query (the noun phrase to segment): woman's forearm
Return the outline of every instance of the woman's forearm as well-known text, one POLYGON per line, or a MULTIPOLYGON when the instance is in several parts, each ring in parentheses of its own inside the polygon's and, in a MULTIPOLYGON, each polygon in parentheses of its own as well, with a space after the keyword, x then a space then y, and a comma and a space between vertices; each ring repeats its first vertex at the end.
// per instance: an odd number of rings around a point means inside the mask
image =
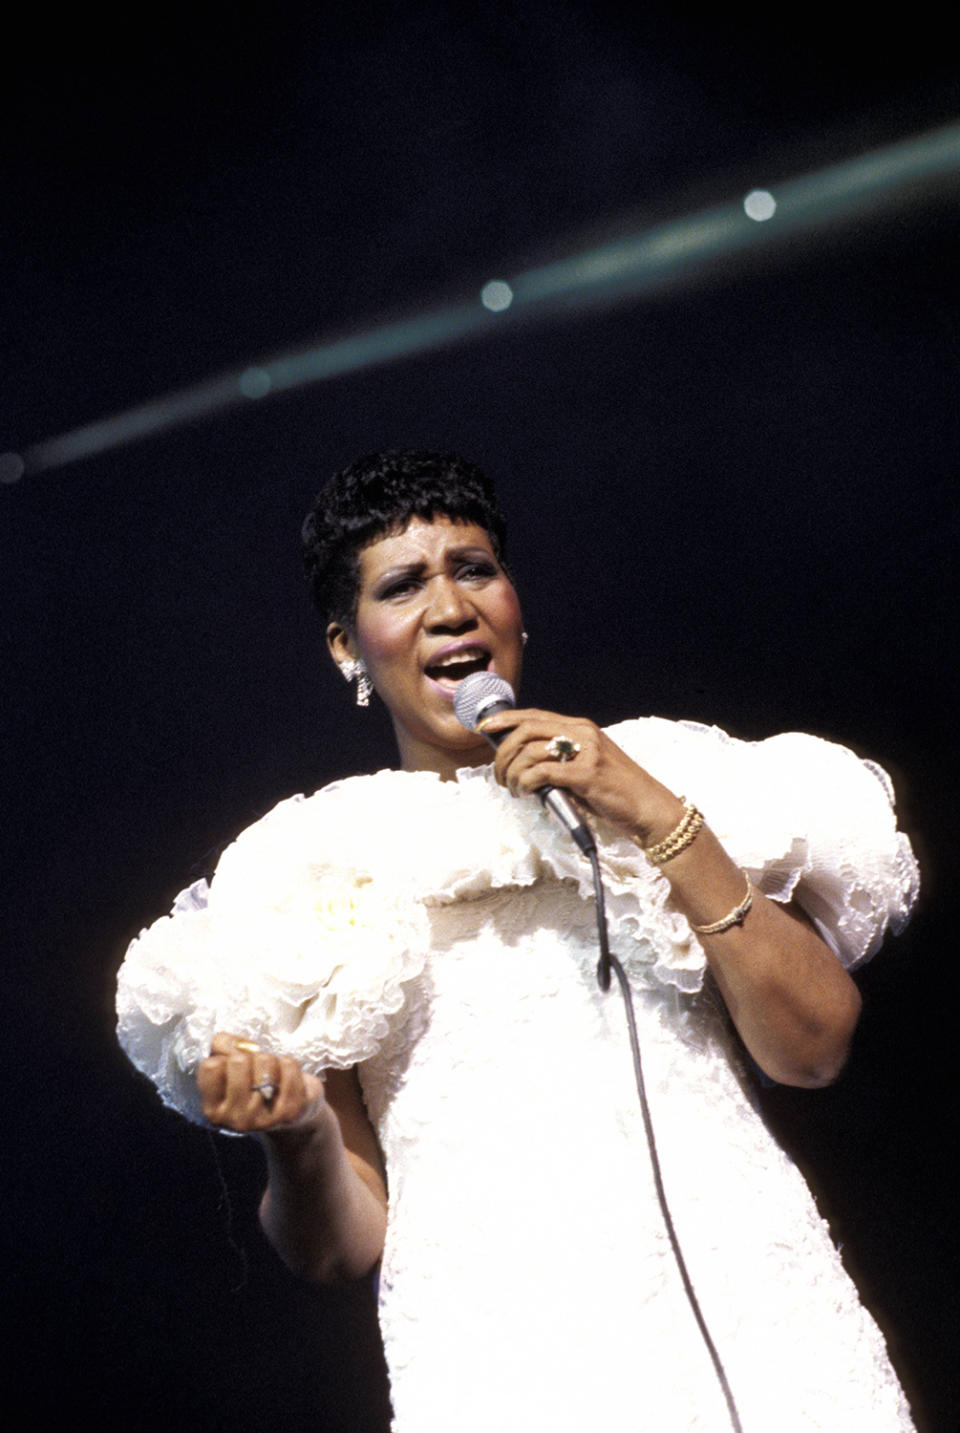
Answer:
POLYGON ((318 1283, 337 1283, 360 1277, 370 1270, 382 1253, 386 1224, 386 1192, 378 1172, 346 1148, 337 1115, 325 1104, 314 1121, 302 1126, 259 1134, 267 1160, 268 1184, 260 1206, 260 1220, 265 1233, 285 1263, 299 1276, 318 1283))
POLYGON ((293 1057, 277 1055, 236 1034, 221 1031, 213 1037, 210 1055, 197 1068, 197 1082, 205 1117, 215 1127, 257 1137, 265 1149, 269 1183, 261 1205, 261 1223, 268 1238, 291 1269, 311 1281, 336 1282, 363 1276, 382 1253, 386 1224, 386 1189, 377 1137, 368 1117, 356 1070, 329 1069, 322 1078, 303 1069, 293 1057))
MULTIPOLYGON (((697 934, 728 1010, 748 1050, 767 1075, 781 1083, 810 1087, 828 1085, 842 1071, 862 1005, 856 985, 797 907, 779 905, 751 889, 752 904, 743 921, 717 933, 697 934)), ((670 882, 674 901, 693 926, 713 924, 738 907, 749 889, 745 877, 707 826, 701 828, 692 842, 659 867, 670 882)), ((684 811, 675 797, 671 808, 666 802, 659 826, 647 834, 643 843, 647 848, 674 828, 684 811)))

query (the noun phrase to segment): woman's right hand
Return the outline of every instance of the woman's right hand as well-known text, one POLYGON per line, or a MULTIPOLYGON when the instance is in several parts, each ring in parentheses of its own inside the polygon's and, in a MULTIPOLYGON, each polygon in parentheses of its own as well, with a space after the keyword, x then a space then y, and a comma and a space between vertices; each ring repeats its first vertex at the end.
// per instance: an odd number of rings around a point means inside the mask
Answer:
POLYGON ((210 1056, 198 1066, 197 1081, 205 1117, 212 1126, 245 1134, 267 1134, 285 1129, 304 1127, 322 1118, 326 1108, 323 1080, 303 1070, 293 1057, 275 1055, 263 1050, 251 1041, 232 1034, 218 1033, 213 1039, 210 1056))

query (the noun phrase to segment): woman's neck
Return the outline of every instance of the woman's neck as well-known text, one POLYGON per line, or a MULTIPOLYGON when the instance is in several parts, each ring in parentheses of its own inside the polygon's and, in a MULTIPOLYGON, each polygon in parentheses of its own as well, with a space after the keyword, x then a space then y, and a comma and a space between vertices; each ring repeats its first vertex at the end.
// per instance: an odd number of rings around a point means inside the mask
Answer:
POLYGON ((489 764, 493 758, 492 747, 480 736, 476 743, 460 748, 437 747, 418 740, 406 731, 397 731, 396 735, 402 769, 410 771, 428 771, 439 775, 442 780, 454 780, 458 769, 489 764))

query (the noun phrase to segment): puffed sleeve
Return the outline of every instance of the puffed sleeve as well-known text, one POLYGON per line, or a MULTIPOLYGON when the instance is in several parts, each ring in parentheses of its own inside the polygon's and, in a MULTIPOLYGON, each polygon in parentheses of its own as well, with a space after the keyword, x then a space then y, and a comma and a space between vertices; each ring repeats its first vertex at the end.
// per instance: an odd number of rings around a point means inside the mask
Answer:
POLYGON ((897 829, 892 784, 883 769, 838 744, 804 733, 787 733, 756 742, 741 741, 714 727, 649 719, 612 728, 609 735, 671 789, 697 804, 726 850, 765 895, 782 903, 795 898, 848 969, 854 968, 876 953, 888 929, 896 933, 906 924, 919 892, 919 872, 908 838, 897 829))
POLYGON ((381 872, 375 879, 343 835, 339 795, 347 782, 311 797, 286 800, 240 836, 222 855, 210 886, 201 881, 178 897, 171 914, 153 923, 132 942, 118 975, 118 1039, 133 1064, 154 1082, 163 1101, 193 1120, 203 1121, 194 1073, 218 1030, 241 1035, 274 1052, 292 1055, 311 1071, 351 1066, 375 1054, 405 997, 405 984, 424 969, 429 929, 421 906, 402 885, 381 872))

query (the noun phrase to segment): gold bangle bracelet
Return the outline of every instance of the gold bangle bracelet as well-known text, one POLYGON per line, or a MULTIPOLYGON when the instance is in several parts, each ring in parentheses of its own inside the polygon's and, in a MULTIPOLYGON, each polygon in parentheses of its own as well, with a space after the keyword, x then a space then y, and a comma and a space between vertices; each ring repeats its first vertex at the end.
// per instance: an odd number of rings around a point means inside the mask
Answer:
POLYGON ((753 904, 753 894, 749 877, 747 877, 747 887, 744 899, 725 916, 716 922, 702 926, 694 925, 691 921, 691 930, 700 935, 707 935, 720 933, 736 925, 742 925, 753 904))
POLYGON ((661 866, 678 854, 693 842, 704 823, 704 815, 684 797, 679 798, 684 806, 684 815, 678 824, 664 839, 645 850, 646 857, 654 865, 661 866))

